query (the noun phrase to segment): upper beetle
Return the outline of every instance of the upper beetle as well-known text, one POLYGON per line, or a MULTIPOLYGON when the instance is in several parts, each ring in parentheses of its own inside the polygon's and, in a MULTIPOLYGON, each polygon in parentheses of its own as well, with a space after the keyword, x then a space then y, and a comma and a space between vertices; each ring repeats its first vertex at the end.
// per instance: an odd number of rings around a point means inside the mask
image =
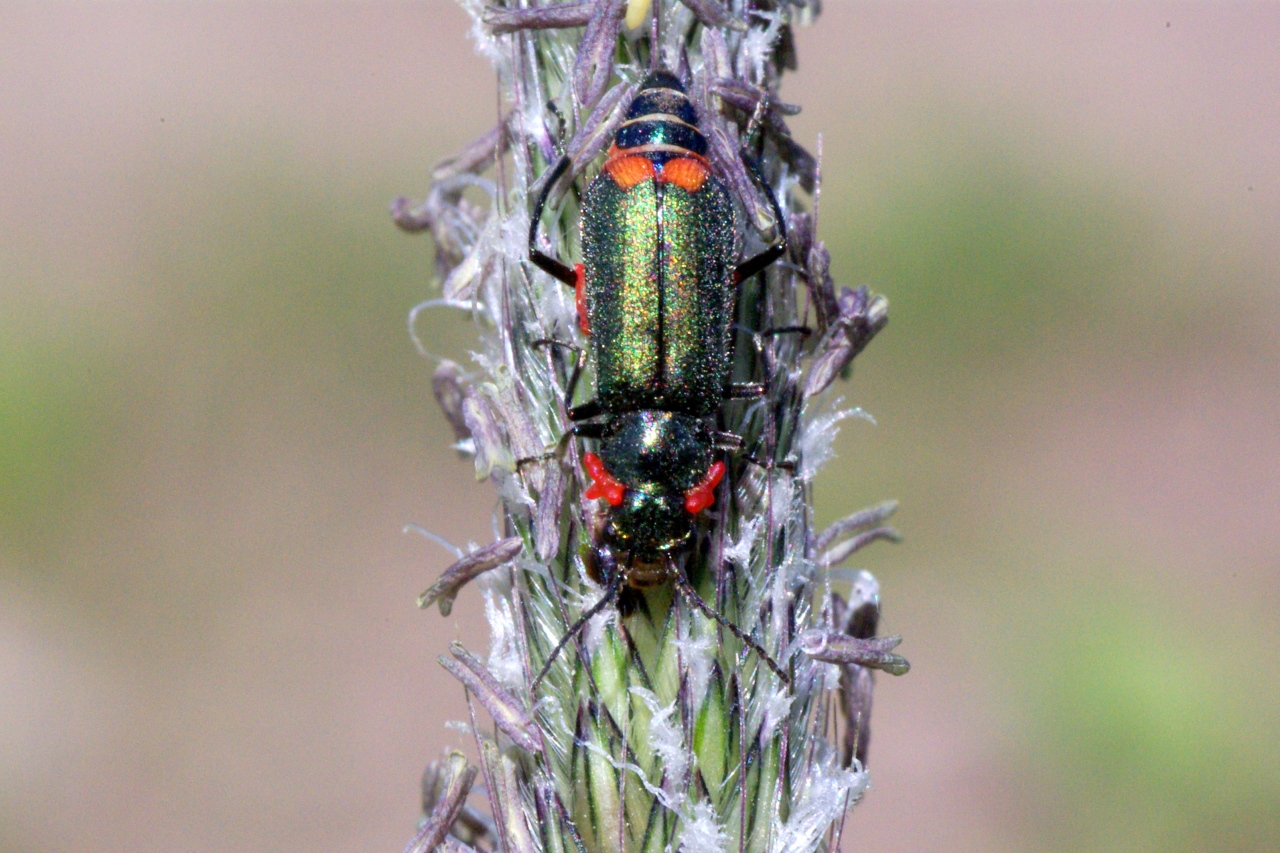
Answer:
MULTIPOLYGON (((625 554, 623 579, 628 586, 647 586, 668 577, 671 552, 689 540, 694 517, 714 502, 714 489, 725 473, 724 463, 715 459, 716 443, 712 420, 735 390, 730 384, 730 332, 738 283, 774 262, 785 250, 785 222, 774 196, 744 152, 744 162, 770 199, 782 237, 760 254, 741 262, 731 197, 711 166, 695 109, 678 77, 659 69, 649 74, 630 103, 599 175, 589 185, 580 208, 583 262, 572 269, 537 249, 538 224, 550 191, 569 163, 562 157, 543 187, 531 217, 528 246, 532 262, 575 290, 579 325, 589 336, 596 377, 596 399, 569 409, 574 434, 599 440, 598 454, 585 453, 584 464, 593 482, 585 496, 605 499, 611 507, 604 533, 605 545, 625 554)), ((579 371, 575 370, 567 395, 570 406, 579 371)))

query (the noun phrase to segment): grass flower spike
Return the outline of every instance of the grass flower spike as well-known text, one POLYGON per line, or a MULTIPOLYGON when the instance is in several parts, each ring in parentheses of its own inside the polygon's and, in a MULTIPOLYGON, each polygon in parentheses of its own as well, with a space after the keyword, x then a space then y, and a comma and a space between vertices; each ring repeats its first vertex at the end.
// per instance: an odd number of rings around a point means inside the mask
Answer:
POLYGON ((818 0, 599 0, 491 5, 462 0, 474 19, 473 39, 497 71, 502 107, 492 130, 436 169, 425 202, 396 201, 392 214, 402 229, 433 234, 441 293, 413 311, 450 310, 479 331, 470 366, 440 359, 432 384, 462 452, 497 489, 501 535, 495 543, 463 554, 418 601, 447 615, 456 597, 477 587, 485 602, 492 642, 484 660, 456 643, 440 662, 468 691, 477 768, 458 752, 429 767, 424 778, 424 820, 407 850, 497 853, 807 853, 838 849, 845 813, 865 792, 873 672, 906 673, 896 637, 876 637, 880 591, 872 576, 838 568, 864 545, 898 536, 886 523, 893 503, 855 513, 820 533, 812 531, 812 483, 848 410, 832 389, 887 320, 887 301, 864 288, 836 290, 818 231, 819 161, 791 137, 785 120, 800 109, 777 99, 779 79, 796 61, 793 29, 817 16, 818 0), (468 798, 477 777, 489 802, 477 809, 468 798))

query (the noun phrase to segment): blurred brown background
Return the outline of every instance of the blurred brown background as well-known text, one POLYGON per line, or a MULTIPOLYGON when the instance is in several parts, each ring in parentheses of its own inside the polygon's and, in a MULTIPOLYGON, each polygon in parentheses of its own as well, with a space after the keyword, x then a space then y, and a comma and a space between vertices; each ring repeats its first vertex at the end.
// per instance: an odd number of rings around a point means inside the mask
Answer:
MULTIPOLYGON (((491 125, 496 111, 491 71, 471 52, 465 15, 451 3, 0 3, 0 851, 399 851, 413 830, 420 768, 459 736, 443 724, 463 714, 460 689, 433 662, 454 635, 485 648, 478 596, 466 592, 450 621, 412 603, 450 557, 401 526, 416 521, 458 542, 489 540, 492 495, 453 454, 404 324, 409 307, 432 293, 430 240, 398 234, 385 211, 394 194, 422 195, 431 165, 491 125)), ((817 491, 822 519, 895 496, 907 542, 864 552, 884 586, 887 631, 904 633, 912 674, 879 683, 871 760, 874 788, 848 824, 846 851, 1273 851, 1280 848, 1280 84, 1280 4, 925 3, 830 0, 817 28, 799 33, 801 67, 783 93, 806 107, 795 132, 809 146, 824 133, 822 224, 842 284, 868 283, 893 301, 891 326, 860 359, 846 398, 875 414, 879 426, 849 421, 817 491)), ((456 315, 431 315, 423 330, 437 350, 464 359, 470 331, 456 315)))

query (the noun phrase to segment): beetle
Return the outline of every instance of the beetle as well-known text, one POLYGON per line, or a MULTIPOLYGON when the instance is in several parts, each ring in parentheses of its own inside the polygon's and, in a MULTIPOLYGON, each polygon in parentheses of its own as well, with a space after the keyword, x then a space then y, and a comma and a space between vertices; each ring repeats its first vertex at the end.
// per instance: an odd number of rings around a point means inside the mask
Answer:
POLYGON ((729 382, 731 328, 737 285, 777 261, 786 248, 785 220, 776 199, 745 150, 741 158, 772 204, 780 238, 756 256, 737 262, 738 240, 730 194, 711 166, 695 109, 678 77, 666 71, 653 69, 641 84, 616 132, 601 172, 588 186, 580 208, 583 262, 571 268, 537 248, 538 226, 550 192, 569 164, 566 157, 559 161, 544 184, 532 213, 529 232, 529 260, 574 290, 579 326, 588 337, 596 375, 596 398, 576 407, 571 404, 584 361, 580 357, 565 394, 573 435, 598 440, 598 453, 584 453, 584 466, 592 482, 584 496, 604 499, 610 507, 595 561, 607 593, 582 616, 548 658, 534 685, 541 681, 563 644, 624 589, 642 589, 671 580, 688 600, 758 653, 785 680, 786 676, 761 647, 709 607, 692 589, 672 557, 690 541, 695 518, 715 501, 715 489, 725 474, 725 463, 715 458, 718 446, 734 446, 735 436, 715 433, 710 423, 727 397, 760 395, 761 386, 734 386, 729 382))

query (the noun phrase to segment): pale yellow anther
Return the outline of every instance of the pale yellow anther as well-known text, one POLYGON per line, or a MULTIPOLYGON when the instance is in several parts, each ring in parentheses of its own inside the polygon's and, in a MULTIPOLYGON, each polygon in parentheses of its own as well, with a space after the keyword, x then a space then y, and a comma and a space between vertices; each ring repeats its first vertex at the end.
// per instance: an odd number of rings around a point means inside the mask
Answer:
POLYGON ((628 0, 628 4, 625 17, 625 24, 628 30, 634 29, 642 24, 648 13, 651 4, 651 0, 628 0))

